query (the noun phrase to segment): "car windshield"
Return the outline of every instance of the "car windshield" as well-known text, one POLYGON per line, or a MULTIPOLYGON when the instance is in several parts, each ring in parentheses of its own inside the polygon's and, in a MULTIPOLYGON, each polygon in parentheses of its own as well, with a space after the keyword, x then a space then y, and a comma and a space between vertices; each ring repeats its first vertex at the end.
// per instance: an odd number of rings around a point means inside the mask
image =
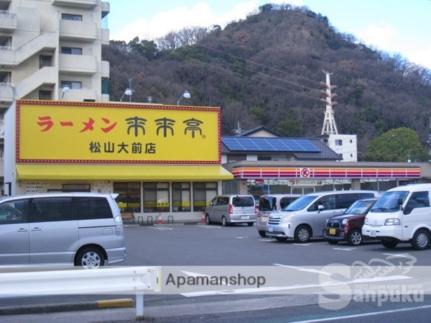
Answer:
POLYGON ((262 211, 272 211, 275 207, 275 198, 273 197, 267 196, 269 197, 261 197, 259 200, 259 210, 262 211))
POLYGON ((251 197, 245 196, 237 196, 232 199, 233 206, 238 207, 254 207, 254 198, 250 196, 251 197))
POLYGON ((345 214, 354 214, 363 215, 367 213, 370 208, 375 202, 375 200, 361 200, 354 202, 345 212, 345 214))
POLYGON ((317 198, 317 196, 311 195, 306 195, 308 196, 303 196, 297 199, 290 204, 286 207, 281 210, 283 211, 296 211, 301 210, 308 206, 311 202, 317 198))
POLYGON ((409 192, 407 191, 391 191, 389 192, 385 192, 377 201, 371 209, 370 212, 390 212, 397 211, 399 210, 401 205, 403 204, 407 197, 409 192))

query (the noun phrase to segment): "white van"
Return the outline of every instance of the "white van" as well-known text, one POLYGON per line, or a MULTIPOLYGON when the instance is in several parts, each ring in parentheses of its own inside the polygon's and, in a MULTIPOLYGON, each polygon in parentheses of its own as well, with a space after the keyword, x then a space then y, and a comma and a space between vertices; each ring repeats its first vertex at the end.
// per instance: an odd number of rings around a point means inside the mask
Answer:
POLYGON ((0 200, 0 265, 31 264, 57 264, 62 263, 91 268, 100 267, 107 263, 111 264, 124 261, 126 257, 126 249, 121 216, 115 200, 115 195, 91 193, 53 193, 10 197, 0 200))
POLYGON ((326 229, 326 221, 331 217, 342 214, 352 203, 358 200, 368 198, 373 198, 377 196, 377 192, 371 191, 352 190, 350 191, 336 191, 311 193, 303 196, 297 199, 281 212, 271 214, 266 227, 266 236, 273 237, 279 241, 284 241, 292 238, 298 242, 307 242, 313 237, 323 237, 326 229))
POLYGON ((256 223, 256 227, 258 232, 261 237, 266 237, 266 225, 268 221, 270 214, 274 212, 279 212, 286 208, 290 203, 297 199, 301 195, 297 194, 265 194, 267 195, 262 195, 259 199, 257 216, 256 223))
POLYGON ((414 184, 391 189, 384 193, 377 201, 366 216, 362 232, 364 236, 375 237, 379 238, 386 248, 395 248, 399 242, 410 242, 415 249, 420 250, 425 249, 430 247, 431 235, 431 209, 430 204, 431 184, 414 184))

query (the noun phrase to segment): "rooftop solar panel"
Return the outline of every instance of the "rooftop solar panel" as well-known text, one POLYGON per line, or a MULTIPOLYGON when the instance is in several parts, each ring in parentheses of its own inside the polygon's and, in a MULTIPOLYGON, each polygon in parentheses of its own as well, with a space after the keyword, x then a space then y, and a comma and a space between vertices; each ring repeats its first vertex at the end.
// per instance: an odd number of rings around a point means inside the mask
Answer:
POLYGON ((278 138, 270 138, 248 137, 223 137, 222 141, 225 146, 231 151, 248 151, 271 152, 321 152, 310 140, 306 139, 278 138))

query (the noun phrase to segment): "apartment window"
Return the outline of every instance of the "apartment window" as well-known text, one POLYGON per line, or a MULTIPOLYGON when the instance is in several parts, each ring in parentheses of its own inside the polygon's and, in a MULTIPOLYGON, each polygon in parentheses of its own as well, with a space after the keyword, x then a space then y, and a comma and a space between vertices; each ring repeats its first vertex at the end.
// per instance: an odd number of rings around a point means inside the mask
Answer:
POLYGON ((272 160, 272 157, 270 156, 258 156, 258 161, 268 161, 272 160))
POLYGON ((141 212, 141 184, 138 182, 118 182, 113 184, 113 192, 119 194, 116 200, 119 207, 122 212, 141 212))
POLYGON ((211 182, 207 183, 194 183, 193 186, 193 207, 194 211, 204 211, 206 207, 217 194, 217 183, 215 182, 211 182))
POLYGON ((335 145, 338 146, 342 146, 342 144, 343 144, 341 139, 336 139, 335 141, 335 145))
POLYGON ((52 66, 53 58, 51 55, 40 55, 39 60, 39 68, 42 68, 46 66, 52 66))
POLYGON ((175 212, 190 212, 191 210, 191 196, 190 183, 173 183, 172 186, 172 211, 175 212))
POLYGON ((11 72, 1 71, 0 72, 0 83, 4 83, 8 84, 11 83, 11 72))
POLYGON ((39 90, 39 99, 42 100, 52 100, 52 91, 50 90, 39 90))
POLYGON ((61 81, 61 87, 62 89, 68 87, 66 88, 73 89, 82 89, 82 82, 80 81, 61 81))
POLYGON ((10 49, 12 44, 12 37, 10 36, 1 36, 0 34, 0 48, 10 49))
POLYGON ((76 47, 61 47, 61 52, 62 54, 75 55, 82 55, 82 48, 76 47))
POLYGON ((109 82, 109 78, 102 78, 102 94, 109 94, 109 87, 110 83, 109 82))
POLYGON ((76 14, 62 13, 62 20, 67 20, 78 21, 82 21, 82 15, 76 14))
POLYGON ((143 186, 144 208, 144 212, 170 212, 169 195, 169 183, 144 183, 143 186))

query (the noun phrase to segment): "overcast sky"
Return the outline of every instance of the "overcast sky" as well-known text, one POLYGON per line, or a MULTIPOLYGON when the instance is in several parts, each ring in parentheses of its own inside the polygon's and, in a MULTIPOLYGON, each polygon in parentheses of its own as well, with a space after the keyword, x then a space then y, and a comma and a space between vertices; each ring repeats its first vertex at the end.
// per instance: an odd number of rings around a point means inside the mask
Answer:
POLYGON ((128 41, 138 35, 142 39, 155 39, 171 31, 176 31, 186 27, 219 25, 224 26, 230 22, 243 19, 249 14, 255 12, 260 5, 267 3, 290 3, 296 5, 306 6, 312 10, 327 16, 331 24, 336 27, 340 32, 352 34, 363 42, 381 50, 393 53, 400 53, 414 63, 431 68, 431 0, 279 0, 268 1, 254 0, 161 0, 110 0, 111 10, 109 17, 109 25, 111 32, 111 39, 128 41))

